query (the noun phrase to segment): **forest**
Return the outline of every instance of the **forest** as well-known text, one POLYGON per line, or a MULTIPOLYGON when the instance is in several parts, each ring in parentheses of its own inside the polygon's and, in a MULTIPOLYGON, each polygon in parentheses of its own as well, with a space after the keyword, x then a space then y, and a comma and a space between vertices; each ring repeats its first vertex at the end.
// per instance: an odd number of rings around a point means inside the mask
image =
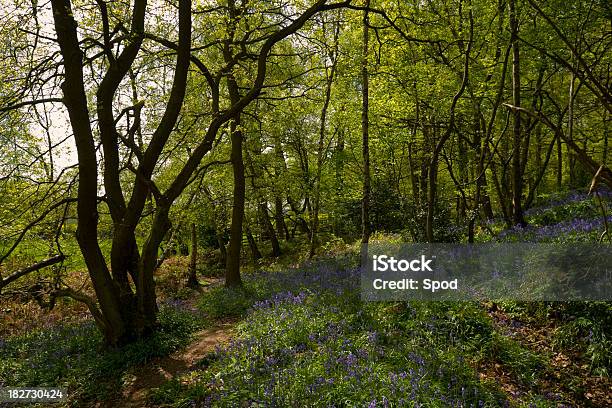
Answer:
MULTIPOLYGON (((508 290, 499 297, 460 300, 369 300, 361 291, 367 246, 441 244, 475 248, 492 244, 597 248, 594 265, 607 271, 612 240, 612 182, 610 132, 612 121, 612 5, 604 0, 31 0, 0 0, 0 406, 185 407, 612 407, 612 297, 609 272, 598 297, 526 298, 508 290), (60 391, 60 400, 40 396, 20 399, 6 390, 42 388, 60 391)), ((552 278, 532 264, 529 277, 538 284, 552 278)))

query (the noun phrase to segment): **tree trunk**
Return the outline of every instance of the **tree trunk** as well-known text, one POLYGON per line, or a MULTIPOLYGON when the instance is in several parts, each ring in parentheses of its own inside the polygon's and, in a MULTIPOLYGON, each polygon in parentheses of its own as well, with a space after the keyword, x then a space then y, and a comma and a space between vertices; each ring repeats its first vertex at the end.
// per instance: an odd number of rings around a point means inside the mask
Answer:
MULTIPOLYGON (((567 137, 570 141, 574 141, 574 102, 576 94, 574 90, 575 80, 575 76, 572 71, 570 79, 568 102, 568 116, 567 133, 567 137)), ((570 187, 574 188, 577 184, 576 173, 576 160, 575 156, 568 146, 567 151, 568 166, 569 178, 570 187)))
POLYGON ((216 237, 220 252, 219 259, 219 265, 223 266, 225 267, 227 263, 227 252, 224 240, 222 235, 218 230, 216 233, 216 237))
MULTIPOLYGON (((513 142, 512 165, 512 185, 513 193, 512 197, 513 211, 513 216, 512 220, 515 225, 526 225, 523 215, 522 202, 522 193, 523 185, 522 181, 521 162, 522 143, 521 132, 521 116, 519 111, 515 109, 513 117, 513 142)), ((513 57, 512 62, 513 105, 520 107, 521 100, 520 91, 520 60, 517 13, 515 6, 515 0, 509 0, 510 27, 511 31, 512 53, 513 57)))
MULTIPOLYGON (((227 261, 227 254, 225 242, 223 234, 223 230, 215 219, 215 217, 222 217, 216 213, 216 207, 213 199, 210 193, 205 189, 206 193, 210 200, 213 211, 213 217, 212 221, 215 232, 215 235, 220 252, 218 261, 220 266, 226 267, 227 261)), ((225 216, 225 212, 223 212, 223 217, 225 216)))
POLYGON ((191 223, 191 244, 190 263, 189 265, 187 286, 195 288, 199 287, 199 282, 197 278, 197 258, 198 254, 197 247, 197 231, 195 223, 191 223))
POLYGON ((419 180, 418 182, 417 167, 412 152, 412 147, 414 143, 416 136, 416 124, 412 139, 408 144, 408 164, 410 176, 411 187, 412 197, 416 207, 420 203, 419 180))
POLYGON ((288 234, 288 230, 284 220, 283 207, 283 202, 281 197, 277 195, 274 201, 274 213, 277 235, 281 240, 284 234, 285 236, 285 240, 289 241, 290 238, 288 234))
POLYGON ((561 192, 562 184, 563 166, 563 162, 562 145, 561 138, 557 138, 556 146, 557 150, 557 159, 556 176, 556 180, 557 190, 561 192))
POLYGON ((535 177, 531 186, 530 186, 525 204, 528 209, 530 207, 535 197, 537 189, 543 178, 549 163, 551 157, 554 150, 554 147, 559 136, 556 134, 548 147, 544 161, 539 165, 537 170, 538 172, 535 177))
POLYGON ((314 200, 310 241, 310 245, 309 258, 313 258, 318 244, 317 239, 319 224, 320 198, 320 188, 322 169, 326 147, 325 144, 325 139, 327 120, 327 113, 331 98, 331 91, 337 65, 338 49, 338 39, 340 27, 340 23, 337 23, 334 30, 333 45, 333 50, 328 53, 331 60, 331 65, 329 73, 326 71, 327 76, 323 106, 321 111, 318 143, 317 150, 317 166, 316 175, 314 181, 314 200))
POLYGON ((477 181, 477 203, 480 203, 484 216, 487 220, 495 218, 488 190, 488 181, 485 167, 485 163, 488 158, 488 154, 489 150, 483 146, 482 141, 479 136, 479 142, 478 146, 480 159, 478 164, 477 171, 478 178, 477 181))
MULTIPOLYGON (((64 57, 65 77, 62 87, 64 99, 72 127, 79 161, 78 165, 79 175, 77 212, 78 216, 77 240, 85 261, 99 304, 101 319, 96 319, 108 343, 118 343, 127 331, 120 310, 120 299, 97 241, 98 227, 97 194, 97 160, 87 104, 82 67, 83 54, 80 49, 76 32, 76 23, 73 17, 70 2, 62 0, 52 0, 54 21, 60 49, 64 57)), ((92 314, 96 315, 92 309, 92 314)))
POLYGON ((370 196, 371 192, 370 183, 370 165, 369 142, 369 75, 368 71, 369 37, 369 17, 367 8, 370 6, 370 0, 366 0, 363 21, 363 40, 362 63, 362 116, 361 120, 362 134, 363 182, 362 211, 362 236, 361 240, 362 246, 368 244, 371 232, 370 225, 370 196))
POLYGON ((431 156, 427 174, 428 179, 427 186, 428 187, 426 199, 427 205, 427 210, 425 228, 425 236, 427 242, 435 242, 434 229, 434 223, 436 207, 437 193, 437 180, 439 161, 439 152, 437 148, 438 143, 442 147, 441 141, 438 141, 436 137, 437 133, 436 128, 434 123, 431 144, 433 147, 433 152, 431 156))
MULTIPOLYGON (((243 135, 240 127, 241 121, 239 113, 234 116, 230 126, 231 138, 231 158, 233 174, 233 196, 232 219, 230 230, 230 238, 226 268, 225 287, 242 286, 240 272, 240 260, 243 232, 243 226, 245 207, 245 170, 243 158, 243 135)), ((231 44, 235 33, 238 16, 235 7, 234 1, 230 0, 228 4, 230 19, 228 26, 228 37, 224 44, 223 53, 225 62, 229 64, 233 59, 231 44)), ((232 105, 237 104, 240 99, 239 88, 233 73, 229 72, 227 78, 228 91, 232 105)))
POLYGON ((266 232, 270 239, 272 250, 271 257, 278 257, 281 255, 281 251, 280 244, 272 223, 268 214, 267 203, 263 202, 258 205, 258 209, 260 214, 260 219, 264 227, 266 232))
POLYGON ((233 188, 233 196, 232 219, 230 231, 230 237, 226 267, 226 279, 225 283, 226 287, 241 286, 242 284, 240 273, 240 255, 242 243, 242 230, 244 218, 245 198, 245 173, 242 152, 243 135, 238 127, 239 123, 239 116, 231 123, 231 159, 232 163, 234 187, 233 188))
POLYGON ((252 259, 255 261, 260 259, 263 257, 260 251, 249 227, 247 225, 246 229, 246 233, 247 239, 252 256, 252 259))
POLYGON ((609 140, 609 114, 606 110, 606 112, 604 112, 604 139, 603 143, 604 143, 602 151, 602 158, 601 160, 602 164, 607 165, 608 148, 609 140))
MULTIPOLYGON (((157 259, 156 269, 160 268, 164 261, 172 255, 173 248, 177 247, 176 246, 176 238, 177 232, 181 227, 180 221, 175 225, 174 225, 170 231, 170 235, 165 244, 163 248, 162 255, 157 259)), ((161 249, 161 243, 160 246, 161 249)))
POLYGON ((279 239, 284 235, 286 241, 290 241, 291 238, 287 224, 285 221, 284 206, 282 195, 284 189, 280 188, 279 178, 282 173, 287 171, 287 165, 285 159, 285 155, 283 151, 283 147, 280 136, 276 135, 274 151, 278 162, 275 170, 276 182, 278 187, 275 190, 275 219, 277 231, 279 239))

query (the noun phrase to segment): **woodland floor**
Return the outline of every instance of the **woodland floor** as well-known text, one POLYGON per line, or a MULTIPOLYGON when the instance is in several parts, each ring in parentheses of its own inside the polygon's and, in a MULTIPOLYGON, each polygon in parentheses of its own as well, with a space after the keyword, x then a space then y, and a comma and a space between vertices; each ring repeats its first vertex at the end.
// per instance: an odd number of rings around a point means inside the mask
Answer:
POLYGON ((481 379, 490 378, 498 381, 502 390, 515 402, 520 402, 520 395, 527 395, 534 387, 540 395, 552 395, 556 393, 560 399, 571 402, 572 406, 612 407, 612 382, 610 378, 594 376, 590 373, 588 363, 577 353, 566 350, 555 349, 551 343, 552 334, 556 328, 556 324, 554 320, 544 325, 522 323, 512 318, 500 310, 492 310, 488 312, 492 318, 495 326, 503 335, 519 342, 522 346, 536 354, 549 356, 550 367, 547 367, 545 377, 536 384, 524 384, 517 380, 502 363, 486 362, 477 368, 481 379))
MULTIPOLYGON (((520 380, 512 369, 502 362, 494 360, 484 360, 477 363, 475 368, 481 380, 495 382, 513 404, 520 405, 525 404, 525 398, 534 392, 540 395, 556 395, 558 399, 577 407, 612 407, 612 383, 609 378, 592 376, 587 361, 577 353, 573 354, 566 349, 557 349, 552 346, 551 337, 557 327, 554 318, 547 323, 538 323, 522 320, 499 309, 493 305, 488 312, 496 331, 504 337, 511 339, 535 354, 547 357, 548 365, 543 368, 544 374, 536 383, 531 384, 520 380)), ((98 408, 111 407, 139 407, 152 406, 149 398, 151 391, 159 388, 172 379, 181 379, 195 369, 201 369, 199 363, 218 347, 222 347, 238 334, 235 329, 240 320, 236 317, 220 317, 212 320, 210 326, 198 331, 192 335, 193 340, 185 347, 167 356, 156 358, 144 364, 131 367, 122 378, 123 386, 114 398, 90 405, 98 408)), ((203 285, 199 291, 193 291, 185 302, 188 307, 195 307, 203 293, 214 287, 222 285, 222 279, 209 278, 202 280, 203 285)))
MULTIPOLYGON (((493 320, 495 328, 505 336, 519 342, 524 347, 535 353, 549 356, 550 366, 546 370, 546 376, 535 384, 527 384, 518 380, 508 367, 493 361, 484 361, 476 367, 481 380, 494 380, 514 404, 521 405, 525 396, 534 391, 542 395, 557 395, 561 399, 576 407, 612 407, 612 382, 609 378, 592 376, 585 361, 577 354, 573 355, 564 350, 555 350, 550 343, 551 333, 556 329, 554 321, 545 325, 530 324, 518 321, 499 309, 491 308, 488 314, 493 320), (576 393, 576 384, 581 391, 580 395, 576 393)), ((235 326, 239 322, 239 318, 222 318, 215 321, 213 325, 194 334, 193 340, 187 347, 162 358, 155 359, 143 365, 134 367, 126 375, 123 388, 117 398, 94 405, 98 407, 115 407, 119 406, 127 408, 152 406, 149 400, 150 391, 159 387, 170 380, 181 376, 197 368, 199 362, 216 349, 225 345, 236 335, 235 326)), ((194 296, 188 301, 195 303, 199 294, 194 292, 194 296)), ((212 285, 220 285, 222 281, 206 282, 212 285)))
POLYGON ((113 407, 121 406, 126 408, 147 406, 148 391, 160 386, 169 380, 190 370, 194 365, 217 347, 227 343, 232 336, 232 329, 236 320, 226 320, 217 323, 213 326, 198 332, 194 335, 194 341, 186 348, 163 358, 156 359, 140 367, 135 367, 130 371, 119 401, 111 401, 97 406, 113 407))
MULTIPOLYGON (((155 359, 141 366, 134 367, 127 373, 123 388, 117 398, 95 406, 113 408, 119 406, 126 408, 134 408, 147 406, 148 396, 151 389, 157 388, 168 381, 191 370, 196 364, 217 347, 222 347, 233 335, 233 328, 237 320, 233 318, 223 318, 215 321, 213 325, 193 334, 193 341, 185 348, 177 351, 165 357, 155 359)), ((194 307, 202 293, 209 288, 223 283, 218 279, 207 279, 204 283, 186 302, 190 306, 194 307)))
MULTIPOLYGON (((477 306, 485 309, 500 340, 518 344, 520 350, 511 363, 499 356, 499 352, 493 352, 494 357, 476 358, 471 364, 482 384, 490 384, 503 392, 511 406, 540 406, 530 404, 534 396, 541 396, 554 404, 541 406, 571 407, 612 407, 612 382, 609 377, 592 375, 587 358, 569 347, 554 346, 553 335, 559 328, 559 320, 553 316, 549 319, 539 320, 511 313, 490 303, 477 306), (532 381, 526 381, 520 370, 523 365, 530 364, 534 356, 542 360, 534 370, 540 374, 532 381)), ((210 314, 207 318, 207 325, 191 335, 189 344, 166 356, 154 358, 144 363, 131 366, 122 374, 111 397, 101 402, 89 402, 84 404, 97 408, 157 406, 150 398, 172 380, 180 382, 188 381, 191 374, 204 369, 201 362, 218 347, 222 348, 232 340, 240 338, 240 328, 250 316, 246 314, 217 316, 210 314)), ((221 278, 201 278, 201 287, 198 291, 177 289, 182 285, 187 258, 177 257, 167 262, 163 287, 170 300, 172 294, 183 293, 182 307, 188 309, 202 309, 201 299, 218 291, 223 283, 221 278)), ((42 327, 52 327, 63 318, 76 321, 84 319, 84 312, 80 307, 62 308, 43 315, 31 306, 20 306, 19 301, 10 305, 11 313, 5 313, 4 335, 29 329, 23 325, 41 325, 39 318, 45 317, 42 327)), ((279 312, 271 307, 266 313, 271 314, 279 312)), ((227 313, 227 305, 223 303, 221 309, 227 313)))

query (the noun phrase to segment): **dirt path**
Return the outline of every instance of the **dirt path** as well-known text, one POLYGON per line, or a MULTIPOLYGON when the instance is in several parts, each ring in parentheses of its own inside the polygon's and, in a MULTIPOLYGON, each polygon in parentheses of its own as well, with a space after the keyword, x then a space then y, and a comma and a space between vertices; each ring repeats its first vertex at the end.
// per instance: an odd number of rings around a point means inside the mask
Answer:
MULTIPOLYGON (((587 362, 579 354, 566 350, 555 349, 552 345, 551 337, 556 328, 552 322, 547 325, 538 326, 520 323, 498 309, 488 313, 493 319, 495 327, 504 335, 516 340, 523 346, 538 354, 546 356, 550 359, 550 367, 546 368, 546 373, 537 383, 532 385, 542 395, 556 395, 573 406, 580 407, 612 407, 612 395, 609 390, 612 389, 612 383, 609 378, 593 376, 589 371, 587 362)), ((520 384, 510 375, 505 371, 503 366, 499 364, 492 364, 488 367, 480 367, 487 373, 490 378, 496 378, 504 390, 517 402, 521 402, 517 395, 528 395, 531 388, 520 384)))
POLYGON ((147 398, 149 390, 160 386, 167 381, 178 375, 191 369, 195 364, 209 353, 214 350, 216 346, 226 343, 232 337, 235 320, 228 320, 223 322, 219 322, 214 326, 198 332, 194 335, 194 341, 186 348, 178 351, 166 357, 156 359, 142 366, 132 369, 127 375, 126 383, 122 392, 120 406, 125 408, 138 407, 143 407, 147 405, 147 398))

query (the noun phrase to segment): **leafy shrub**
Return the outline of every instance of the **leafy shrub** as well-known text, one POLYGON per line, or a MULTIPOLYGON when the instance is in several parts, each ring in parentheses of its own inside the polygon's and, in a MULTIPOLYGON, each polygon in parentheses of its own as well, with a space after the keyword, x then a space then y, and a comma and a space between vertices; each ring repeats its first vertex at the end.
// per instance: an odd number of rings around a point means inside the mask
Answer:
MULTIPOLYGON (((453 216, 449 206, 443 200, 438 200, 435 205, 434 212, 433 228, 434 238, 436 242, 460 242, 462 235, 461 228, 453 222, 453 216)), ((422 242, 426 242, 425 229, 427 218, 427 206, 411 202, 406 205, 407 222, 403 231, 405 241, 422 242)))
MULTIPOLYGON (((400 232, 410 221, 410 215, 408 205, 406 201, 393 186, 395 185, 387 180, 376 177, 372 178, 370 201, 370 223, 377 231, 392 232, 400 232)), ((343 236, 357 236, 360 232, 361 221, 362 202, 360 198, 355 198, 340 205, 335 216, 345 222, 338 223, 338 233, 343 236)))
POLYGON ((247 286, 234 288, 219 287, 213 288, 206 294, 202 298, 198 306, 201 310, 206 312, 211 318, 230 317, 239 317, 245 314, 246 312, 258 298, 256 290, 247 286))
POLYGON ((556 334, 555 343, 560 346, 574 348, 584 353, 588 358, 591 370, 595 375, 608 376, 612 370, 612 340, 609 335, 612 331, 612 302, 564 302, 556 305, 556 309, 562 317, 563 323, 556 334))

